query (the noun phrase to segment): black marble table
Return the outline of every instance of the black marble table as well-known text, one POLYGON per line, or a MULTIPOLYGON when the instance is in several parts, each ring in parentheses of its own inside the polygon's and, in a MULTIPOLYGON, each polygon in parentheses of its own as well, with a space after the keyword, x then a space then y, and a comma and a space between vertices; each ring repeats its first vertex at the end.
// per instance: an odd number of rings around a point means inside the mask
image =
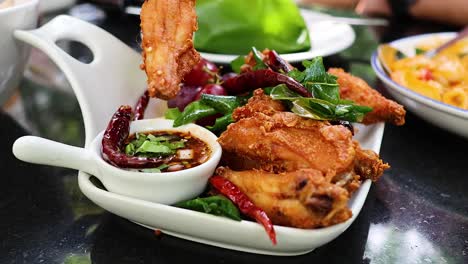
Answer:
MULTIPOLYGON (((151 231, 105 211, 92 203, 81 193, 77 184, 77 172, 72 170, 29 164, 17 160, 11 153, 11 147, 15 139, 23 135, 33 134, 82 147, 84 140, 84 133, 79 106, 65 79, 59 82, 61 74, 51 62, 35 50, 32 57, 31 67, 48 68, 41 78, 34 75, 35 70, 29 72, 12 100, 0 113, 0 170, 2 182, 0 186, 0 263, 65 263, 69 264, 106 263, 289 263, 468 263, 468 140, 440 129, 409 113, 406 124, 402 127, 386 126, 380 154, 382 158, 392 166, 378 183, 373 184, 362 211, 349 229, 336 239, 306 255, 291 257, 275 257, 245 253, 218 248, 184 240, 164 234, 157 236, 151 231)), ((424 23, 414 31, 403 31, 399 27, 376 30, 362 27, 356 28, 357 41, 350 49, 325 59, 326 65, 344 67, 381 88, 370 68, 369 57, 378 42, 420 32, 435 31, 446 27, 424 23)), ((109 14, 98 24, 133 47, 138 48, 138 18, 116 14, 109 14)), ((78 47, 70 45, 71 54, 84 58, 86 54, 78 47)))

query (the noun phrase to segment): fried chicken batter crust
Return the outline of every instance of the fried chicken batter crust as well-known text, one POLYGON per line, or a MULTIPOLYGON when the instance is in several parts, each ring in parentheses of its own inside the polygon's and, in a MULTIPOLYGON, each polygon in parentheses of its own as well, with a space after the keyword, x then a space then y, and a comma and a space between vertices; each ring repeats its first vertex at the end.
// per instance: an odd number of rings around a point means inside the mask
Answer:
POLYGON ((217 175, 223 176, 232 182, 238 187, 253 201, 255 205, 263 209, 267 214, 274 224, 302 228, 314 228, 327 226, 342 222, 350 218, 352 214, 347 207, 347 203, 349 199, 349 192, 343 188, 330 183, 324 175, 319 171, 312 169, 297 170, 293 172, 276 174, 259 170, 234 171, 227 168, 221 167, 216 170, 217 175))
POLYGON ((176 96, 180 89, 180 85, 185 75, 200 61, 200 55, 194 48, 192 39, 193 37, 193 32, 197 30, 197 23, 195 9, 195 0, 146 0, 142 7, 141 14, 142 46, 143 63, 142 67, 146 72, 148 79, 148 90, 151 97, 158 97, 162 99, 170 99, 176 96))
POLYGON ((363 122, 365 124, 370 124, 384 121, 397 125, 403 125, 405 122, 405 117, 406 111, 402 106, 395 102, 384 97, 377 91, 369 86, 365 81, 346 72, 342 69, 336 68, 330 68, 327 72, 338 77, 338 83, 340 87, 340 98, 354 101, 358 105, 368 106, 373 108, 372 112, 365 115, 363 122))
POLYGON ((278 172, 295 170, 305 168, 312 168, 320 171, 326 175, 334 175, 341 172, 349 171, 353 165, 355 154, 351 131, 342 126, 332 126, 327 122, 305 119, 289 112, 277 112, 271 116, 258 112, 249 117, 244 118, 228 126, 227 130, 217 139, 223 148, 224 156, 231 160, 237 159, 241 162, 237 165, 233 162, 229 162, 230 166, 238 169, 261 168, 265 170, 278 172))

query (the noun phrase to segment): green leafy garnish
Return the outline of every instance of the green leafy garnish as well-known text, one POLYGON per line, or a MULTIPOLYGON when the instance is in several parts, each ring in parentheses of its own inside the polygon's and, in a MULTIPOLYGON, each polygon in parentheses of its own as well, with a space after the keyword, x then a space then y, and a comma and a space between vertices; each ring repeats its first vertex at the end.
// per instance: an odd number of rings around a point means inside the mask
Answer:
POLYGON ((254 65, 253 70, 266 69, 269 67, 263 62, 261 51, 260 53, 255 47, 252 47, 252 51, 254 58, 256 62, 255 67, 254 65))
POLYGON ((246 56, 243 55, 239 56, 230 63, 231 68, 233 71, 234 72, 239 74, 241 71, 241 66, 245 64, 245 57, 246 56))
POLYGON ((145 157, 162 156, 175 154, 177 149, 184 148, 185 144, 184 140, 174 135, 169 135, 155 136, 151 134, 135 133, 135 139, 128 143, 125 147, 125 153, 130 156, 143 156, 145 157))
POLYGON ((165 118, 167 119, 174 120, 178 118, 179 116, 180 118, 181 113, 179 109, 177 108, 169 108, 165 113, 165 118))
MULTIPOLYGON (((238 107, 246 103, 246 98, 238 96, 221 96, 206 94, 202 94, 200 101, 195 101, 186 106, 184 110, 174 121, 174 125, 175 127, 190 123, 205 117, 214 115, 215 114, 222 114, 223 116, 216 119, 215 125, 207 128, 213 131, 224 131, 229 124, 233 122, 231 115, 234 110, 238 107)), ((173 111, 170 108, 169 111, 173 111)), ((166 116, 167 119, 167 113, 166 116)))
POLYGON ((219 216, 224 216, 232 219, 238 221, 242 220, 241 219, 239 211, 235 205, 228 199, 223 196, 218 195, 202 198, 197 198, 190 200, 178 203, 175 206, 196 211, 202 212, 219 216))
POLYGON ((302 84, 307 90, 313 94, 313 98, 303 97, 292 91, 283 84, 277 86, 272 89, 270 95, 275 100, 280 100, 287 101, 291 111, 300 116, 318 120, 344 120, 352 122, 361 122, 367 112, 373 111, 370 107, 356 105, 352 101, 340 99, 337 77, 326 72, 321 57, 317 57, 309 61, 303 61, 304 70, 300 71, 296 69, 287 74, 302 84))
POLYGON ((161 144, 157 142, 146 141, 135 151, 136 155, 138 153, 151 153, 168 154, 172 154, 173 152, 169 147, 161 144))

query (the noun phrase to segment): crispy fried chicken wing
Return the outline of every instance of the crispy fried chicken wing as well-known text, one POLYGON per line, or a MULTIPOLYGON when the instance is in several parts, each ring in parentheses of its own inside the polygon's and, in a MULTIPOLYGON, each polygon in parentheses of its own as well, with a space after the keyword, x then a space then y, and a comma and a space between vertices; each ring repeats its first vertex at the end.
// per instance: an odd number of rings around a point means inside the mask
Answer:
POLYGON ((320 171, 325 174, 333 175, 348 170, 353 164, 355 153, 351 132, 343 126, 333 126, 326 122, 306 119, 289 112, 277 112, 271 116, 258 112, 249 117, 244 118, 229 126, 227 130, 219 137, 219 142, 223 148, 224 156, 231 161, 236 159, 240 160, 239 165, 234 162, 230 162, 230 166, 236 169, 257 168, 278 172, 285 171, 291 171, 304 168, 312 168, 320 171))
POLYGON ((336 68, 330 68, 328 72, 338 77, 338 83, 340 87, 340 94, 341 98, 351 100, 360 105, 368 106, 373 108, 372 112, 367 113, 363 121, 364 124, 370 124, 385 121, 397 125, 403 125, 405 122, 405 117, 406 111, 402 106, 395 102, 384 97, 377 91, 371 88, 365 81, 346 72, 342 69, 336 68))
POLYGON ((284 111, 286 110, 280 101, 275 101, 269 96, 264 94, 263 89, 258 89, 254 91, 253 97, 250 98, 247 104, 241 107, 236 108, 233 113, 232 116, 235 121, 237 121, 243 118, 250 117, 259 112, 264 114, 270 116, 278 112, 284 111))
POLYGON ((359 187, 361 177, 367 179, 377 180, 389 166, 381 160, 377 154, 369 150, 362 150, 358 142, 353 140, 351 132, 342 125, 332 125, 328 122, 306 119, 289 112, 281 112, 285 109, 280 102, 273 100, 260 89, 255 91, 253 96, 245 106, 237 108, 233 113, 233 117, 237 122, 230 125, 226 131, 220 136, 219 141, 223 149, 223 160, 225 164, 236 170, 243 170, 255 168, 273 172, 293 171, 298 169, 311 168, 320 171, 351 192, 359 187))
POLYGON ((144 63, 142 67, 146 72, 148 79, 148 88, 150 96, 165 99, 169 99, 175 97, 180 89, 180 84, 186 74, 198 63, 200 56, 194 48, 192 39, 193 33, 197 28, 197 23, 195 9, 195 0, 146 0, 142 6, 141 15, 142 43, 142 50, 144 63))
POLYGON ((234 171, 227 168, 221 167, 217 169, 217 174, 226 178, 232 182, 244 192, 256 205, 265 211, 274 224, 302 228, 313 228, 327 226, 342 222, 351 217, 352 213, 347 207, 347 203, 349 199, 349 194, 347 190, 332 183, 319 171, 312 169, 304 169, 286 173, 276 174, 259 170, 234 171))

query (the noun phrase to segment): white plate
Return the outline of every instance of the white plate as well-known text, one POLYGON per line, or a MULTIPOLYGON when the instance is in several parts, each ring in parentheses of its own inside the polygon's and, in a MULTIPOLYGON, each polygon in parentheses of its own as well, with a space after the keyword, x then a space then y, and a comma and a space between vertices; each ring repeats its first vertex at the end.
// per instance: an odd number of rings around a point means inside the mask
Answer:
MULTIPOLYGON (((105 128, 113 112, 122 104, 134 104, 146 88, 146 76, 139 68, 142 56, 105 31, 93 25, 69 16, 58 16, 39 29, 30 31, 18 31, 14 33, 17 38, 43 51, 60 67, 67 77, 77 97, 83 116, 86 135, 86 148, 90 148, 92 139, 96 137, 97 133, 105 128), (90 48, 94 55, 94 60, 89 64, 78 62, 54 44, 60 39, 72 39, 82 42, 90 48)), ((215 246, 255 253, 275 255, 296 255, 306 253, 333 240, 348 228, 358 215, 365 201, 371 184, 369 180, 365 181, 349 202, 349 206, 353 213, 352 218, 343 223, 325 228, 306 230, 279 226, 275 226, 278 244, 274 247, 260 224, 249 221, 239 222, 224 218, 128 197, 99 189, 90 182, 90 175, 79 171, 79 186, 83 193, 96 204, 115 214, 153 229, 160 229, 164 232, 178 237, 215 246)), ((355 137, 364 148, 379 152, 385 124, 381 123, 366 127, 360 125, 356 127, 360 130, 355 137)), ((161 115, 167 106, 163 101, 153 100, 148 110, 155 116, 161 115)))
MULTIPOLYGON (((79 184, 82 191, 88 198, 103 208, 115 214, 140 224, 151 229, 158 229, 168 234, 185 239, 214 246, 259 254, 278 255, 298 255, 307 253, 329 242, 338 236, 348 228, 358 215, 365 201, 371 184, 370 180, 365 181, 349 202, 349 206, 353 213, 353 217, 343 223, 321 229, 302 229, 279 226, 275 226, 277 238, 277 246, 272 244, 262 226, 254 222, 244 220, 239 222, 225 218, 160 204, 127 197, 102 190, 93 185, 89 179, 90 175, 80 171, 79 176, 79 184)), ((379 151, 384 129, 384 123, 369 126, 356 125, 359 131, 356 137, 364 149, 371 149, 378 153, 379 151)))
MULTIPOLYGON (((300 9, 301 13, 305 21, 308 28, 311 41, 311 49, 307 51, 303 52, 284 54, 280 54, 283 58, 291 63, 295 63, 310 59, 319 56, 328 56, 339 52, 347 48, 352 45, 355 39, 355 33, 351 26, 347 24, 326 20, 329 15, 305 9, 300 9)), ((228 64, 233 60, 239 56, 237 55, 223 54, 200 52, 201 56, 206 59, 213 62, 223 64, 228 64)))
MULTIPOLYGON (((468 138, 468 110, 461 109, 444 103, 422 95, 410 89, 398 84, 387 75, 379 61, 375 51, 371 59, 372 67, 378 77, 385 85, 388 91, 396 100, 402 104, 412 112, 420 117, 437 126, 462 136, 468 138)), ((415 55, 415 46, 426 39, 437 37, 447 40, 454 37, 456 33, 449 32, 447 33, 438 33, 419 35, 400 39, 388 44, 400 50, 409 56, 415 55)))

